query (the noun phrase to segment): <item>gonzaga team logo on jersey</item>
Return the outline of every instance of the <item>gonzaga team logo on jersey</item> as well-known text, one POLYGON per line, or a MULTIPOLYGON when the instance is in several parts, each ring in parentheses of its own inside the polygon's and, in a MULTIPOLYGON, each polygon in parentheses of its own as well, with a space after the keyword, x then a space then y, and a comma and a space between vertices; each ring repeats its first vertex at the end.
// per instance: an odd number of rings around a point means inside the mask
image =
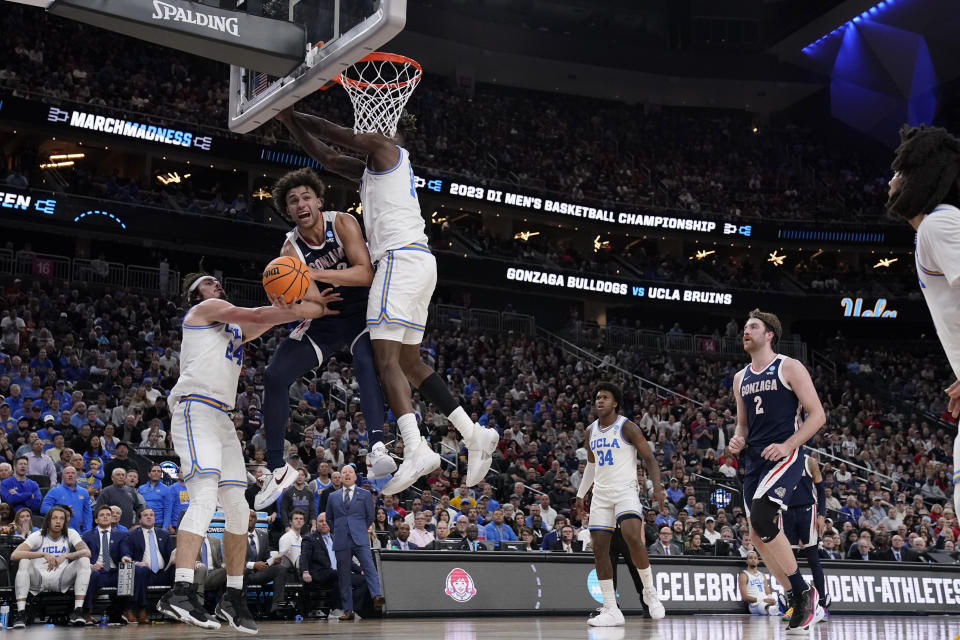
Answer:
POLYGON ((458 568, 454 568, 446 577, 444 593, 456 601, 462 603, 466 602, 476 595, 477 591, 473 580, 469 573, 462 569, 458 568))

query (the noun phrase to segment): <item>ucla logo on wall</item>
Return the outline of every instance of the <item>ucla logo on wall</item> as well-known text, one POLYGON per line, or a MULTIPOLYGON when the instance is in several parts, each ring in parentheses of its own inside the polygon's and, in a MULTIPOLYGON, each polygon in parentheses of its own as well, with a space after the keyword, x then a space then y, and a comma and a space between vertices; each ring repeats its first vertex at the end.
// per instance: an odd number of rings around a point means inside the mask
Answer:
POLYGON ((887 301, 885 298, 879 298, 876 302, 873 308, 868 308, 864 309, 864 302, 863 298, 858 298, 854 299, 846 297, 841 300, 841 305, 844 311, 843 317, 868 318, 896 318, 898 314, 897 310, 886 309, 887 301))

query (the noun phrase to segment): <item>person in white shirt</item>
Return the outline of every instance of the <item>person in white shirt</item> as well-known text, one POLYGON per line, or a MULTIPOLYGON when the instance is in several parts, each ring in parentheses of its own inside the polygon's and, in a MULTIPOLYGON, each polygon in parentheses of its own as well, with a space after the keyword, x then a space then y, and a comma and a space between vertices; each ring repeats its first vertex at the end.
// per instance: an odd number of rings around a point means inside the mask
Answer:
POLYGON ((414 526, 410 533, 409 540, 421 548, 425 547, 431 543, 435 537, 433 533, 425 529, 427 521, 426 515, 422 512, 417 512, 414 518, 414 526))
POLYGON ((19 563, 15 581, 15 593, 17 608, 11 623, 12 628, 26 628, 25 608, 28 593, 38 593, 42 591, 52 591, 65 592, 73 587, 75 595, 75 607, 69 619, 73 626, 84 626, 86 622, 82 609, 90 578, 90 550, 75 530, 68 528, 70 517, 68 510, 61 506, 54 506, 47 512, 42 528, 32 533, 13 550, 10 560, 19 563))
POLYGON ((592 552, 592 544, 591 535, 589 529, 589 512, 586 512, 581 515, 581 527, 576 536, 576 539, 581 542, 583 551, 592 552))
POLYGON ((290 523, 290 529, 282 535, 278 543, 279 553, 285 566, 289 560, 290 565, 288 569, 296 569, 299 565, 302 537, 301 532, 305 524, 308 515, 301 509, 295 509, 291 512, 290 523))
MULTIPOLYGON (((886 206, 888 212, 900 216, 917 231, 915 257, 918 279, 939 337, 956 380, 945 390, 949 398, 947 409, 955 419, 960 415, 960 208, 960 174, 960 140, 941 128, 905 126, 901 131, 901 142, 891 167, 895 173, 889 184, 889 197, 886 206)), ((960 437, 956 437, 953 449, 954 470, 953 477, 954 485, 953 498, 955 512, 960 512, 960 437)))
POLYGON ((540 512, 544 525, 548 530, 552 530, 558 513, 550 505, 550 499, 548 494, 540 494, 538 498, 540 505, 540 512))
POLYGON ((717 541, 721 539, 721 534, 716 529, 716 522, 714 516, 707 516, 704 522, 705 528, 703 535, 709 542, 711 545, 715 545, 717 541))

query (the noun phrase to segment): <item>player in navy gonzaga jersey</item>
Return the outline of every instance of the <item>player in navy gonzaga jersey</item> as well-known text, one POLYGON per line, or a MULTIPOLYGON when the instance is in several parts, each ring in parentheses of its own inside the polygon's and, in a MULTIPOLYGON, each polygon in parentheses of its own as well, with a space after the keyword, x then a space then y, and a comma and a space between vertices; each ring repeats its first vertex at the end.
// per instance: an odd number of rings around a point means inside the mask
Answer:
POLYGON ((348 348, 353 356, 353 369, 359 384, 361 410, 370 433, 371 450, 367 459, 367 476, 373 479, 382 478, 396 470, 396 464, 386 451, 382 439, 384 420, 384 398, 376 372, 370 337, 365 320, 370 284, 373 278, 371 260, 359 223, 351 214, 321 210, 325 186, 310 168, 287 173, 277 181, 273 193, 274 204, 296 222, 297 226, 288 233, 280 254, 300 259, 308 266, 316 286, 310 288, 307 299, 332 286, 343 299, 331 307, 339 311, 339 315, 319 320, 304 320, 279 346, 264 373, 264 418, 267 446, 267 464, 274 472, 264 479, 261 491, 255 498, 254 507, 260 509, 272 503, 296 479, 297 471, 284 462, 283 443, 289 417, 289 387, 297 379, 320 365, 335 352, 348 348))
POLYGON ((737 405, 737 426, 729 445, 734 455, 743 452, 744 470, 743 495, 753 541, 764 562, 781 582, 794 610, 786 633, 804 633, 817 623, 817 590, 804 582, 788 540, 781 528, 780 511, 788 506, 804 471, 805 457, 801 448, 825 423, 825 414, 809 374, 800 362, 774 352, 773 347, 781 334, 781 323, 775 315, 755 309, 750 314, 743 331, 744 350, 751 356, 751 363, 736 375, 733 387, 737 405), (807 414, 806 420, 800 420, 803 409, 807 414))
POLYGON ((597 576, 603 599, 603 608, 587 621, 590 626, 616 626, 624 624, 624 616, 617 605, 613 581, 613 568, 609 551, 613 533, 618 524, 643 584, 643 598, 653 619, 662 619, 666 612, 659 599, 647 552, 642 539, 643 526, 637 475, 638 454, 643 459, 653 484, 653 499, 660 504, 665 504, 666 496, 660 480, 658 464, 643 433, 637 425, 617 413, 623 403, 621 389, 607 381, 596 385, 594 406, 598 419, 587 428, 587 463, 577 495, 577 511, 583 513, 583 498, 593 486, 593 498, 590 508, 589 526, 597 576))

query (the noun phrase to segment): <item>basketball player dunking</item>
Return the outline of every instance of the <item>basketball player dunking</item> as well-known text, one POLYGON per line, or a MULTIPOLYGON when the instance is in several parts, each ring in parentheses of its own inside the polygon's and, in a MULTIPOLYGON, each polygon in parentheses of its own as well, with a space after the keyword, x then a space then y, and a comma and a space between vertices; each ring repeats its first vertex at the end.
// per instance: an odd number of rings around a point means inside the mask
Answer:
POLYGON ((384 420, 384 399, 376 373, 370 337, 365 325, 367 301, 373 274, 370 256, 359 224, 351 214, 321 210, 325 187, 313 171, 308 168, 289 172, 278 180, 273 191, 274 204, 296 222, 296 227, 288 233, 280 254, 299 259, 308 265, 316 287, 311 287, 310 299, 329 287, 335 287, 343 300, 332 307, 341 311, 338 315, 318 321, 305 320, 279 346, 264 373, 264 417, 267 445, 267 464, 274 472, 264 479, 261 491, 254 499, 254 508, 261 509, 272 503, 296 480, 297 471, 283 461, 283 443, 289 417, 288 389, 295 380, 316 367, 337 350, 348 348, 353 356, 353 369, 359 384, 360 404, 370 435, 371 451, 367 459, 367 478, 383 478, 397 469, 396 464, 381 445, 384 420))
POLYGON ((597 575, 603 598, 603 608, 587 621, 590 626, 616 626, 625 624, 624 617, 617 604, 613 580, 613 566, 610 559, 610 547, 612 535, 618 523, 643 585, 643 598, 653 619, 663 619, 665 611, 657 592, 648 555, 642 539, 643 524, 637 477, 638 452, 643 460, 654 487, 653 499, 660 504, 665 504, 666 496, 660 480, 659 466, 640 427, 617 413, 622 405, 622 391, 614 384, 603 382, 596 385, 594 406, 598 419, 588 427, 586 440, 588 460, 577 495, 577 510, 583 512, 583 499, 592 486, 593 498, 590 508, 589 525, 597 575))
POLYGON ((754 309, 743 330, 744 349, 751 357, 751 363, 736 375, 733 386, 737 405, 737 427, 729 446, 734 454, 744 451, 744 469, 743 496, 754 544, 771 573, 778 577, 794 610, 786 633, 806 633, 817 621, 817 590, 804 582, 788 540, 780 527, 780 512, 790 501, 804 471, 805 457, 800 448, 825 424, 825 414, 809 374, 804 366, 794 359, 774 353, 773 346, 781 334, 781 323, 775 315, 754 309), (808 413, 805 421, 800 419, 803 409, 808 413))
POLYGON ((257 633, 258 627, 247 607, 243 579, 246 556, 249 509, 245 496, 247 473, 243 453, 229 412, 233 409, 243 357, 243 344, 261 335, 275 325, 337 313, 325 306, 341 297, 327 289, 314 300, 288 304, 275 297, 273 307, 241 308, 228 302, 222 286, 213 276, 201 272, 185 275, 182 286, 183 303, 189 307, 184 317, 180 376, 169 397, 173 409, 171 432, 174 448, 179 457, 190 502, 178 529, 174 587, 160 599, 156 608, 166 616, 204 628, 219 628, 220 624, 206 614, 193 582, 195 565, 213 515, 219 502, 225 515, 225 530, 223 538, 224 562, 227 572, 226 593, 216 607, 216 616, 241 633, 257 633))
MULTIPOLYGON (((367 304, 366 323, 370 331, 377 371, 390 408, 396 416, 404 447, 404 461, 383 490, 384 494, 396 494, 439 466, 440 457, 421 436, 411 400, 410 385, 418 389, 423 397, 441 410, 459 432, 468 450, 467 485, 474 486, 486 477, 499 439, 498 431, 475 424, 453 397, 442 378, 421 360, 420 348, 430 300, 436 283, 436 261, 428 247, 424 221, 416 194, 414 173, 400 136, 388 137, 376 131, 358 133, 318 117, 297 113, 288 109, 277 115, 304 150, 327 169, 361 184, 360 193, 369 250, 376 269, 367 304), (366 161, 338 153, 322 140, 366 154, 366 161)), ((400 126, 412 130, 412 117, 407 116, 400 126)))
MULTIPOLYGON (((782 528, 791 546, 798 550, 807 560, 819 598, 818 604, 824 616, 827 616, 830 599, 826 592, 824 572, 819 552, 819 540, 825 528, 825 490, 815 451, 801 446, 801 455, 805 457, 804 469, 787 509, 782 512, 782 528)), ((779 582, 784 582, 785 576, 777 576, 779 582)), ((792 612, 787 611, 788 615, 792 617, 792 612)))

